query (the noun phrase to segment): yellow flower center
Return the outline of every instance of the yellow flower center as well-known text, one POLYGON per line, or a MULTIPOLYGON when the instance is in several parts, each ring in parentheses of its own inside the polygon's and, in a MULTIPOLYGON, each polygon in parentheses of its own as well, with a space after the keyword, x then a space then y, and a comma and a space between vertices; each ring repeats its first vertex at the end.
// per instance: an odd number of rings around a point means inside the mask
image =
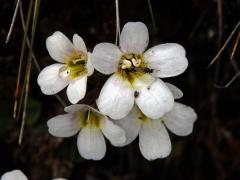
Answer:
POLYGON ((129 54, 123 54, 120 60, 117 73, 125 80, 129 81, 132 86, 134 86, 134 81, 138 79, 138 78, 142 78, 144 75, 152 73, 152 69, 148 69, 147 65, 144 60, 144 56, 141 54, 127 53, 129 54))
POLYGON ((97 128, 101 128, 102 121, 103 117, 104 116, 90 109, 85 110, 87 111, 79 112, 77 114, 77 120, 78 118, 80 128, 87 127, 93 128, 93 127, 97 128))
POLYGON ((59 73, 60 77, 64 79, 68 78, 70 79, 74 79, 80 76, 87 74, 87 67, 86 69, 87 61, 87 54, 83 52, 78 51, 74 51, 65 61, 66 62, 65 64, 61 69, 60 67, 59 73))
POLYGON ((136 70, 147 66, 144 63, 144 59, 142 54, 138 54, 128 53, 130 54, 125 54, 121 57, 120 61, 120 65, 119 63, 121 69, 126 70, 136 70))

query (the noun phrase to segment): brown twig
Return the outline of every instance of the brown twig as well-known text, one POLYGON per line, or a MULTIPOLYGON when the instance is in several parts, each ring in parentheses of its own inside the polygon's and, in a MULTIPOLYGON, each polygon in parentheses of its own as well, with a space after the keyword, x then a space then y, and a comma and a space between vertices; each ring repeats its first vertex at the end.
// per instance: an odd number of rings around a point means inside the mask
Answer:
POLYGON ((240 25, 240 20, 234 28, 230 35, 229 35, 227 39, 221 48, 218 52, 217 54, 210 63, 207 68, 209 68, 214 62, 215 64, 215 62, 218 58, 222 52, 226 47, 232 38, 236 31, 240 25))
POLYGON ((5 43, 8 43, 10 39, 12 33, 13 27, 15 23, 17 13, 19 8, 20 0, 17 0, 16 6, 14 12, 11 24, 9 29, 5 43))

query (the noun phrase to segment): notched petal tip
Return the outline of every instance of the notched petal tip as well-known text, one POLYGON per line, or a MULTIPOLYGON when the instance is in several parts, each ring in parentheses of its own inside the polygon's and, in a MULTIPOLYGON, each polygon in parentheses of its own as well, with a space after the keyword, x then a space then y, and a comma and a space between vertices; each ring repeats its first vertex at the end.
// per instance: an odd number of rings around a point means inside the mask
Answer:
POLYGON ((100 129, 94 128, 88 128, 86 127, 81 130, 78 136, 77 143, 78 149, 81 156, 86 159, 99 160, 100 160, 105 156, 106 150, 106 145, 105 140, 102 133, 100 129))
POLYGON ((157 120, 152 120, 144 124, 140 132, 139 137, 139 144, 140 150, 142 154, 146 159, 150 160, 154 160, 158 158, 163 158, 167 157, 170 153, 172 148, 170 138, 168 133, 161 121, 157 120))

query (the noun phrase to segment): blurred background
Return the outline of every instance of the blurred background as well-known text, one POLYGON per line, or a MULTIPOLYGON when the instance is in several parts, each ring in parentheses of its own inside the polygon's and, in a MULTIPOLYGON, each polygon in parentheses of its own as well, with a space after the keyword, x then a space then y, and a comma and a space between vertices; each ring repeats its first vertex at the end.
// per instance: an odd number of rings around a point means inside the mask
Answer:
MULTIPOLYGON (((240 28, 236 29, 231 39, 213 65, 207 68, 240 20, 240 0, 119 0, 119 7, 121 28, 127 21, 142 21, 149 27, 150 41, 149 47, 162 43, 173 42, 179 43, 185 47, 189 63, 187 71, 181 75, 173 78, 163 79, 174 84, 184 91, 184 97, 178 101, 193 107, 199 116, 195 124, 193 133, 186 137, 178 137, 171 134, 173 149, 169 157, 152 161, 145 160, 140 153, 137 139, 132 144, 122 148, 115 148, 108 143, 107 153, 104 159, 100 161, 88 161, 81 158, 77 150, 76 141, 76 136, 64 139, 54 137, 49 135, 46 124, 48 119, 63 112, 63 107, 56 97, 43 95, 37 84, 38 69, 33 63, 29 86, 29 97, 25 127, 20 147, 18 144, 23 108, 18 109, 18 121, 13 118, 14 94, 15 94, 19 63, 24 33, 19 12, 17 15, 16 20, 9 43, 5 45, 5 42, 16 4, 14 0, 0 0, 0 174, 13 169, 21 169, 31 180, 47 180, 54 177, 64 177, 70 180, 122 180, 151 179, 200 180, 204 179, 219 180, 240 180, 240 82, 238 76, 239 72, 238 68, 240 57, 240 28)), ((33 51, 37 61, 42 68, 55 62, 49 56, 45 46, 45 39, 57 30, 61 31, 71 39, 74 33, 78 33, 85 41, 90 52, 96 44, 102 42, 115 42, 115 0, 42 0, 39 9, 39 14, 36 29, 33 51)), ((96 98, 103 84, 108 77, 95 72, 88 82, 88 93, 80 103, 92 104, 96 98)), ((23 88, 29 50, 26 47, 23 62, 22 76, 20 84, 23 88)), ((30 0, 23 0, 22 5, 23 14, 26 20, 30 0)), ((65 90, 58 94, 68 105, 65 90)))

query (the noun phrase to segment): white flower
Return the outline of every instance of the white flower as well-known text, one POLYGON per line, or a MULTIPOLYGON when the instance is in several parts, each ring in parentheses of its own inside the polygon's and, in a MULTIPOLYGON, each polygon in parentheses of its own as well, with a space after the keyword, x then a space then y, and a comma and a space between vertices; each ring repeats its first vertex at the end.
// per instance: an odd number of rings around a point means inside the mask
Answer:
MULTIPOLYGON (((188 135, 192 132, 194 123, 197 118, 197 116, 195 112, 192 108, 182 104, 175 102, 172 110, 160 118, 158 119, 151 119, 146 116, 135 106, 128 115, 124 118, 115 122, 125 130, 127 141, 121 145, 123 146, 130 143, 139 136, 139 144, 140 150, 142 154, 146 159, 150 160, 154 160, 154 159, 167 157, 171 151, 171 143, 168 132, 167 133, 166 127, 173 133, 179 136, 184 136, 188 135)), ((178 93, 173 95, 178 98, 180 90, 174 87, 176 86, 170 85, 174 91, 178 93)))
POLYGON ((126 139, 124 131, 120 127, 116 125, 105 116, 95 109, 89 106, 80 104, 82 105, 76 104, 78 105, 72 105, 65 108, 67 114, 59 115, 50 119, 47 123, 49 129, 49 133, 57 137, 69 137, 74 135, 79 132, 77 140, 77 144, 80 155, 84 158, 87 159, 99 160, 103 158, 106 152, 106 146, 104 136, 115 146, 119 146, 119 145, 124 143, 126 139))
MULTIPOLYGON (((2 175, 1 180, 28 180, 28 179, 24 173, 20 170, 14 170, 7 172, 2 175)), ((54 180, 67 180, 63 178, 57 178, 55 179, 51 179, 54 180)))
POLYGON ((67 95, 69 100, 72 104, 76 103, 84 97, 86 92, 87 77, 93 74, 94 69, 91 63, 90 57, 90 53, 88 53, 84 42, 82 38, 76 34, 74 34, 73 39, 73 43, 62 33, 57 30, 54 34, 47 38, 46 42, 46 46, 49 53, 51 57, 59 63, 56 63, 46 67, 41 71, 38 77, 37 81, 40 87, 42 92, 47 95, 52 95, 57 93, 63 89, 68 85, 67 91, 67 95))
POLYGON ((156 80, 156 77, 164 78, 179 75, 187 69, 188 62, 185 56, 185 51, 183 47, 178 44, 170 43, 155 46, 144 52, 148 44, 149 36, 147 27, 142 22, 128 22, 123 28, 120 38, 120 47, 110 43, 101 43, 95 46, 92 55, 92 64, 97 70, 104 74, 110 74, 114 73, 106 82, 101 91, 97 102, 99 110, 113 119, 120 119, 126 116, 132 108, 135 102, 144 114, 154 119, 159 118, 165 113, 171 110, 174 104, 174 100, 169 90, 163 82, 159 79, 156 80))
POLYGON ((6 172, 6 173, 2 175, 1 180, 28 180, 28 179, 24 173, 22 171, 18 170, 11 170, 13 171, 6 172))

